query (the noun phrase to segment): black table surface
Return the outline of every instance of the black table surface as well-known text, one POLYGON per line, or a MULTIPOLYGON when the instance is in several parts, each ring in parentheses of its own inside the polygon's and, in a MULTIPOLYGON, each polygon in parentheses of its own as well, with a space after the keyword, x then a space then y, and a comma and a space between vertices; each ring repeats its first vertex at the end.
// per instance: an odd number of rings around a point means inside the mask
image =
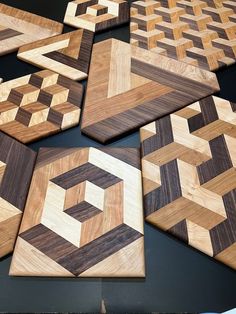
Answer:
MULTIPOLYGON (((8 273, 11 260, 11 255, 0 260, 0 312, 100 312, 101 300, 104 300, 107 312, 140 312, 144 313, 151 312, 222 312, 236 307, 236 272, 226 266, 187 246, 170 236, 145 223, 145 232, 146 280, 132 279, 113 279, 23 278, 8 277, 8 273)), ((5 0, 0 2, 62 22, 68 1, 68 0, 5 0)), ((102 146, 96 142, 82 135, 79 126, 61 133, 31 144, 30 147, 36 150, 40 147, 71 147, 102 146)), ((0 75, 5 81, 35 72, 39 69, 17 59, 16 52, 8 55, 0 57, 0 75)), ((221 90, 218 95, 232 101, 236 101, 236 65, 222 70, 217 73, 221 90)), ((129 42, 129 24, 95 35, 95 43, 112 37, 129 42)), ((124 138, 110 144, 109 146, 130 147, 139 147, 139 134, 136 132, 124 138)), ((64 32, 74 30, 65 25, 64 32)))

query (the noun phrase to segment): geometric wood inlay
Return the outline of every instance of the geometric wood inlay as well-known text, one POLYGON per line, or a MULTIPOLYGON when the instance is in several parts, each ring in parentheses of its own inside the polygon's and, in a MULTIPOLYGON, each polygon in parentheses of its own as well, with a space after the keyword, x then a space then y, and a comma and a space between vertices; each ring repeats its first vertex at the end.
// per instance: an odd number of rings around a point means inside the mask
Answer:
POLYGON ((15 51, 20 47, 25 44, 33 42, 40 39, 46 38, 57 35, 62 33, 63 24, 57 22, 34 14, 11 7, 4 4, 0 4, 0 39, 1 43, 0 50, 0 55, 2 55, 15 51))
POLYGON ((124 0, 76 0, 68 3, 67 9, 64 20, 64 23, 70 25, 74 27, 86 29, 95 32, 107 29, 111 27, 119 25, 125 23, 129 21, 129 6, 128 1, 124 0))
POLYGON ((82 85, 56 73, 48 70, 42 71, 6 82, 0 85, 0 130, 22 142, 27 143, 58 132, 76 125, 79 123, 80 114, 80 110, 83 94, 83 87, 82 85))
POLYGON ((101 277, 145 277, 144 255, 142 188, 142 183, 140 167, 140 154, 138 149, 130 148, 106 148, 102 149, 90 148, 73 148, 69 149, 57 148, 43 148, 39 152, 24 214, 11 265, 10 274, 20 276, 101 277))
POLYGON ((0 132, 0 257, 1 257, 12 252, 25 204, 36 157, 36 153, 22 144, 4 134, 5 133, 0 132))
POLYGON ((86 79, 88 71, 93 41, 93 32, 81 29, 76 31, 41 40, 24 46, 19 49, 18 58, 25 61, 42 68, 49 69, 74 80, 79 80, 86 79))
POLYGON ((131 22, 130 26, 131 38, 131 43, 145 49, 151 50, 159 54, 166 55, 177 60, 198 66, 205 69, 214 71, 221 67, 235 63, 236 57, 236 2, 225 0, 161 0, 157 1, 153 0, 140 0, 132 3, 131 8, 131 22))
POLYGON ((219 90, 217 79, 214 73, 154 53, 115 39, 108 39, 93 46, 90 69, 89 73, 86 98, 82 120, 82 133, 83 133, 103 143, 111 140, 130 131, 132 131, 160 117, 186 106, 219 90))
POLYGON ((226 100, 215 97, 208 97, 181 110, 145 126, 140 130, 142 151, 142 169, 144 193, 144 203, 145 217, 147 221, 179 238, 188 244, 231 267, 236 269, 236 105, 226 100))

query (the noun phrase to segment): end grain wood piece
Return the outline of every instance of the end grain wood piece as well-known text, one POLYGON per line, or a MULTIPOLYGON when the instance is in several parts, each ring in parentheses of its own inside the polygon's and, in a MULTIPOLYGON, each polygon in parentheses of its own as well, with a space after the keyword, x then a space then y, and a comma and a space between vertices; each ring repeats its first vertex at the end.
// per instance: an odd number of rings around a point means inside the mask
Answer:
POLYGON ((142 190, 139 149, 131 148, 106 148, 102 149, 90 148, 73 148, 69 149, 55 148, 44 148, 39 152, 32 180, 24 216, 11 265, 10 274, 18 276, 88 277, 145 277, 143 223, 142 190))

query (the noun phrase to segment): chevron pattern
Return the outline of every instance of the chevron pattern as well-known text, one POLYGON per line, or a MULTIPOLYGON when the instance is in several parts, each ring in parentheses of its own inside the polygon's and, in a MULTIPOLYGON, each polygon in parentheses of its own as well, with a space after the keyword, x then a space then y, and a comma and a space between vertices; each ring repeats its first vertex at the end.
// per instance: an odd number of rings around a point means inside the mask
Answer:
POLYGON ((216 70, 223 66, 235 63, 236 57, 236 1, 220 0, 162 0, 158 1, 152 0, 140 0, 132 3, 131 12, 131 24, 130 28, 131 34, 131 43, 140 47, 151 50, 159 54, 166 55, 172 58, 210 70, 216 70))
POLYGON ((0 130, 22 142, 27 143, 58 132, 78 124, 80 116, 80 110, 83 94, 83 86, 67 78, 49 70, 45 70, 31 75, 29 75, 6 82, 0 85, 0 130))
POLYGON ((86 29, 95 32, 107 29, 111 27, 119 25, 125 23, 129 21, 129 3, 125 0, 74 0, 76 1, 69 2, 67 8, 64 20, 64 23, 74 27, 86 29))
POLYGON ((18 58, 25 61, 42 68, 48 69, 65 76, 73 80, 79 80, 86 79, 88 71, 93 41, 93 32, 81 29, 76 31, 64 34, 35 42, 21 47, 18 52, 18 58))
POLYGON ((137 149, 107 148, 103 149, 87 148, 80 149, 76 148, 68 149, 46 148, 40 150, 38 157, 21 228, 14 254, 10 271, 11 275, 36 276, 124 277, 143 277, 145 273, 144 266, 143 226, 142 189, 139 152, 137 149))
POLYGON ((166 117, 149 124, 141 129, 143 182, 144 190, 144 204, 146 220, 164 230, 169 232, 199 250, 236 269, 236 105, 223 99, 215 97, 208 97, 166 117))
POLYGON ((0 55, 2 55, 15 51, 20 47, 25 44, 31 43, 37 40, 57 35, 62 33, 63 24, 57 22, 34 14, 21 10, 8 6, 4 4, 0 4, 0 39, 1 43, 0 50, 0 55))
POLYGON ((177 61, 164 56, 159 56, 156 54, 115 39, 110 39, 94 45, 92 55, 84 110, 82 122, 82 132, 87 135, 99 141, 104 143, 135 129, 164 115, 177 110, 199 99, 207 96, 220 89, 215 74, 177 61))
POLYGON ((33 151, 4 134, 0 131, 0 258, 12 252, 24 208, 29 187, 35 160, 37 155, 33 151))

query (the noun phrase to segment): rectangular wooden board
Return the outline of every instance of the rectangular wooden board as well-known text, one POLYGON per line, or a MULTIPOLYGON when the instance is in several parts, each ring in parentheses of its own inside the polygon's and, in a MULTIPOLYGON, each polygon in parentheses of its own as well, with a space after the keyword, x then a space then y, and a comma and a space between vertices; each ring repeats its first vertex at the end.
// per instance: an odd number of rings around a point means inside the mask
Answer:
POLYGON ((161 0, 157 1, 153 0, 141 0, 132 2, 131 7, 131 22, 130 27, 131 39, 131 43, 142 48, 147 49, 162 55, 166 55, 172 58, 213 71, 225 66, 235 63, 236 57, 236 2, 225 0, 196 0, 192 1, 180 0, 161 0))
POLYGON ((39 152, 32 180, 24 216, 15 249, 10 270, 10 275, 23 276, 89 277, 145 277, 144 253, 142 188, 139 150, 134 148, 106 148, 102 149, 90 148, 73 148, 69 149, 55 148, 43 148, 39 152))
POLYGON ((115 39, 108 39, 108 40, 95 44, 93 48, 85 103, 82 120, 82 133, 87 135, 103 143, 107 142, 136 129, 147 123, 190 104, 219 90, 219 86, 215 74, 167 57, 158 55, 150 51, 145 50, 115 39))
POLYGON ((63 24, 37 15, 8 6, 4 4, 0 4, 0 55, 2 55, 15 51, 20 47, 25 44, 33 42, 40 39, 46 38, 57 35, 62 33, 63 24))
POLYGON ((215 97, 208 97, 183 109, 156 121, 141 128, 142 164, 142 169, 144 193, 144 203, 145 217, 147 221, 179 238, 188 244, 231 267, 236 269, 236 105, 226 100, 215 97))
POLYGON ((83 87, 82 85, 52 71, 45 70, 36 73, 5 82, 0 85, 0 130, 24 143, 28 143, 50 135, 64 130, 79 124, 81 106, 83 95, 83 87))
POLYGON ((12 252, 17 235, 25 204, 36 157, 36 153, 22 144, 4 134, 5 133, 0 132, 0 258, 12 252))

